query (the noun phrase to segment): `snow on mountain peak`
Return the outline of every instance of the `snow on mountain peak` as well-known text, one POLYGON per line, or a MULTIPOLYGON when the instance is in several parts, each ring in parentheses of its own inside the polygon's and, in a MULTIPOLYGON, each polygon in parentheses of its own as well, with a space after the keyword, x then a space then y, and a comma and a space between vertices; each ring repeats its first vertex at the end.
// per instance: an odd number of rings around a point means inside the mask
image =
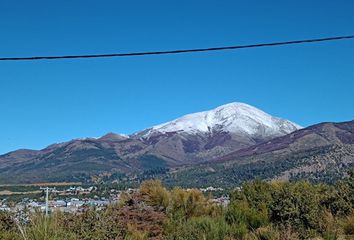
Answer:
POLYGON ((200 112, 189 114, 175 120, 162 124, 153 127, 146 132, 143 136, 147 137, 155 132, 165 133, 170 132, 203 133, 215 130, 259 136, 280 136, 294 131, 301 128, 300 126, 287 120, 281 119, 270 115, 254 107, 244 103, 235 102, 220 106, 212 110, 208 111, 200 112))

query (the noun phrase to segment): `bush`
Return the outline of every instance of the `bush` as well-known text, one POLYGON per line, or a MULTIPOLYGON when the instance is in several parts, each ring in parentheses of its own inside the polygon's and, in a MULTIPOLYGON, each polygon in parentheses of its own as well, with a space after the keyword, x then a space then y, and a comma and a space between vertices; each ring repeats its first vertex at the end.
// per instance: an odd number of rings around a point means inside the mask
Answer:
POLYGON ((346 218, 343 225, 343 229, 345 234, 348 235, 354 236, 354 214, 352 214, 352 215, 346 218))
POLYGON ((148 234, 145 232, 138 230, 136 226, 129 224, 128 225, 127 233, 124 239, 127 240, 144 240, 148 239, 148 234))
POLYGON ((209 202, 199 190, 194 189, 187 191, 180 188, 174 188, 170 194, 171 198, 170 205, 168 211, 170 217, 175 218, 182 218, 186 220, 193 217, 197 217, 205 215, 209 216, 210 215, 217 215, 218 208, 215 208, 215 206, 209 202))
POLYGON ((231 236, 231 228, 224 220, 220 218, 214 219, 210 217, 204 217, 198 217, 192 218, 182 223, 172 222, 170 224, 170 231, 166 233, 166 239, 183 240, 222 240, 226 239, 231 236), (174 227, 171 227, 174 223, 174 227))
POLYGON ((225 216, 225 220, 230 224, 238 224, 236 225, 245 224, 251 230, 256 229, 262 226, 264 226, 268 224, 268 220, 267 209, 257 210, 253 208, 250 208, 247 202, 243 201, 239 201, 234 203, 229 206, 226 212, 225 216))
POLYGON ((10 240, 21 239, 21 235, 18 228, 13 216, 10 213, 6 212, 0 211, 0 239, 3 240, 10 240))
POLYGON ((144 182, 143 182, 140 187, 140 192, 144 198, 144 199, 149 205, 157 207, 161 207, 165 209, 168 207, 170 199, 169 194, 169 193, 162 185, 160 181, 156 180, 149 180, 144 182))
POLYGON ((282 188, 273 192, 273 200, 270 206, 271 220, 281 225, 288 226, 292 226, 298 230, 303 229, 313 229, 318 228, 319 224, 319 216, 321 212, 320 205, 320 197, 317 193, 316 188, 307 182, 298 182, 296 183, 289 183, 285 184, 282 188))
POLYGON ((258 240, 275 240, 280 239, 280 233, 275 229, 269 226, 265 227, 262 227, 257 229, 255 233, 257 237, 258 240))

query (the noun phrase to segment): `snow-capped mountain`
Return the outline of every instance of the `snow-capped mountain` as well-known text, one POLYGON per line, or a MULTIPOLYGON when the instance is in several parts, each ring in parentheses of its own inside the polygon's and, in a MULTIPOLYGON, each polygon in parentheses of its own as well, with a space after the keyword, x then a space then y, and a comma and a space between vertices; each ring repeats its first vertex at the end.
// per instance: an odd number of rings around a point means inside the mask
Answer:
POLYGON ((287 120, 274 117, 252 106, 242 103, 230 103, 208 111, 190 114, 169 122, 155 126, 128 136, 120 134, 110 133, 98 138, 90 138, 74 139, 67 142, 50 145, 46 148, 38 151, 26 150, 16 151, 0 156, 0 176, 0 181, 8 181, 9 176, 16 176, 13 182, 20 181, 28 182, 39 181, 52 181, 65 180, 76 181, 80 178, 88 179, 91 175, 103 172, 114 172, 125 173, 143 170, 172 168, 177 166, 192 165, 204 162, 211 162, 216 161, 227 154, 268 141, 274 137, 283 136, 302 127, 287 120), (49 176, 48 171, 52 172, 49 176))
POLYGON ((244 103, 237 103, 237 102, 220 106, 212 110, 190 114, 169 122, 155 126, 142 132, 141 136, 147 138, 156 134, 178 132, 182 133, 195 134, 217 132, 227 132, 235 134, 244 134, 259 137, 272 137, 285 135, 301 128, 301 126, 286 120, 272 116, 254 107, 244 103))

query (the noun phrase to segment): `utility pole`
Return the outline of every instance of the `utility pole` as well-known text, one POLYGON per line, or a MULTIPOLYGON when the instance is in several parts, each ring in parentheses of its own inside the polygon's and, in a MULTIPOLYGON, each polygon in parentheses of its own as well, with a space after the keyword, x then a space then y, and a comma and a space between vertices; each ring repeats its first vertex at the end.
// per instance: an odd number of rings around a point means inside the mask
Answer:
POLYGON ((39 189, 47 191, 46 192, 46 197, 45 202, 46 200, 45 205, 45 215, 48 216, 49 208, 49 190, 53 190, 53 189, 48 187, 42 188, 42 187, 39 189))
POLYGON ((50 188, 46 187, 46 205, 45 206, 46 216, 48 216, 48 209, 49 195, 48 197, 49 193, 48 195, 49 189, 50 188))

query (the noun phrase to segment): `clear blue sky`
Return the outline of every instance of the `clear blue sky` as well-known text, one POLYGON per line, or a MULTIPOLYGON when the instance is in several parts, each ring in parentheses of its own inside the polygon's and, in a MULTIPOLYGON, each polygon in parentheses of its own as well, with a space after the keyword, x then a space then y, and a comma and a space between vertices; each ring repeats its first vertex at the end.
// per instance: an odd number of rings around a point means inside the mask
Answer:
MULTIPOLYGON (((64 141, 79 137, 100 136, 107 132, 130 133, 173 119, 188 113, 210 109, 223 104, 236 101, 248 103, 274 115, 289 119, 304 126, 324 121, 342 121, 354 119, 354 40, 336 42, 222 52, 177 55, 103 59, 23 62, 0 62, 0 153, 21 148, 40 149, 51 143, 64 141)), ((259 1, 213 0, 192 1, 188 0, 168 1, 103 1, 71 0, 49 1, 5 0, 0 2, 0 57, 17 56, 83 54, 197 48, 289 40, 354 34, 354 2, 346 0, 259 1)))

